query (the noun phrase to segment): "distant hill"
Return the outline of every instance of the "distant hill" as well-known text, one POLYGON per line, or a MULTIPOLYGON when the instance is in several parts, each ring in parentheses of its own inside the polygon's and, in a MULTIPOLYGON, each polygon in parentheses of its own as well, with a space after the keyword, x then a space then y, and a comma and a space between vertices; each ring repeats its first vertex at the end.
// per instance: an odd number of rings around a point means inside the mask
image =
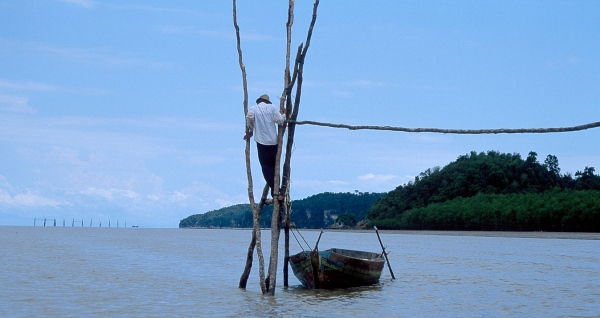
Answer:
POLYGON ((486 153, 473 152, 460 157, 443 168, 436 167, 421 173, 414 181, 397 188, 375 202, 368 216, 371 221, 368 225, 391 229, 466 230, 572 231, 600 231, 600 176, 595 175, 594 167, 587 167, 582 171, 577 171, 574 178, 570 175, 561 175, 558 160, 555 156, 549 154, 543 164, 539 163, 535 152, 530 152, 525 160, 518 154, 506 154, 490 151, 486 153))
MULTIPOLYGON (((557 156, 548 155, 543 164, 538 162, 537 153, 531 151, 524 160, 519 154, 511 154, 489 151, 480 153, 472 152, 462 156, 442 168, 438 167, 431 168, 419 174, 414 180, 387 193, 324 193, 293 201, 291 219, 298 228, 325 228, 335 223, 351 227, 361 220, 368 220, 368 225, 384 229, 524 231, 577 231, 600 232, 600 176, 596 175, 594 167, 586 167, 573 175, 561 174, 557 156)), ((249 204, 240 204, 205 213, 193 215, 181 220, 179 227, 252 227, 252 213, 249 204)), ((262 212, 261 227, 271 227, 272 206, 267 206, 262 212)))
MULTIPOLYGON (((291 220, 297 228, 323 228, 334 224, 337 219, 345 220, 345 224, 351 226, 365 217, 376 200, 384 196, 384 193, 364 193, 360 192, 350 193, 331 193, 327 192, 311 196, 304 199, 292 201, 292 211, 291 220)), ((252 227, 252 212, 249 204, 240 204, 200 214, 192 215, 180 221, 179 227, 238 227, 247 228, 252 227)), ((266 206, 263 210, 260 223, 262 227, 270 227, 273 206, 266 206)))

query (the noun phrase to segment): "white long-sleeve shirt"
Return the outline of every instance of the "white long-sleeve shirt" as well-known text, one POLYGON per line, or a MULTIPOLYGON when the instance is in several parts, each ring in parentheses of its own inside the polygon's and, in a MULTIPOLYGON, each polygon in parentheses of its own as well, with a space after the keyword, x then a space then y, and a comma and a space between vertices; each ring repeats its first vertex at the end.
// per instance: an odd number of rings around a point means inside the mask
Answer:
POLYGON ((285 120, 285 116, 279 112, 278 108, 271 104, 262 102, 250 108, 246 116, 246 124, 249 130, 254 130, 254 138, 256 142, 265 145, 277 145, 277 136, 278 132, 277 125, 283 124, 285 120))

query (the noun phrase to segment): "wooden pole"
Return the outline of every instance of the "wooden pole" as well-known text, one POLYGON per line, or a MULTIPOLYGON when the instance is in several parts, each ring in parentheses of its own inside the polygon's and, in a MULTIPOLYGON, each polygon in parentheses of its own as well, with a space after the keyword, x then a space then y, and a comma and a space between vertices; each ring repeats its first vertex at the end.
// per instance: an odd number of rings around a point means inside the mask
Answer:
MULTIPOLYGON (((289 100, 287 87, 289 87, 291 79, 290 72, 291 41, 292 37, 292 27, 294 19, 294 6, 295 8, 294 0, 289 0, 288 9, 288 19, 286 25, 286 32, 287 36, 286 47, 286 63, 284 75, 284 91, 280 99, 280 107, 286 106, 286 114, 291 114, 291 109, 289 100)), ((289 246, 290 212, 291 214, 289 192, 286 191, 289 189, 289 180, 282 178, 282 188, 280 192, 284 197, 285 216, 284 223, 284 246, 283 283, 284 287, 289 287, 289 246)))
MULTIPOLYGON (((280 186, 282 178, 280 174, 281 158, 283 147, 283 137, 287 128, 287 122, 285 122, 279 127, 278 134, 278 147, 276 156, 275 171, 275 186, 274 193, 279 194, 274 203, 271 227, 271 253, 269 267, 267 276, 269 280, 268 285, 274 288, 268 288, 270 296, 274 294, 276 283, 276 278, 278 258, 278 244, 281 230, 282 214, 284 203, 277 199, 287 197, 285 188, 280 186)), ((284 87, 288 88, 290 79, 289 73, 290 59, 291 31, 293 20, 294 0, 289 0, 288 5, 288 19, 286 25, 287 34, 286 49, 286 67, 284 73, 284 87)), ((286 89, 280 99, 280 108, 283 108, 284 102, 289 99, 286 89)), ((284 286, 287 286, 287 270, 285 262, 284 265, 284 286)), ((284 248, 284 255, 289 253, 287 250, 288 244, 284 248)), ((289 242, 289 236, 284 239, 289 242)), ((289 231, 285 231, 286 235, 289 235, 289 231)), ((286 111, 287 116, 289 116, 289 111, 286 111)))
MULTIPOLYGON (((248 191, 250 204, 252 208, 254 219, 253 235, 251 247, 255 241, 260 265, 260 283, 263 294, 268 293, 274 295, 276 280, 278 253, 278 243, 280 234, 282 217, 281 212, 284 203, 275 199, 271 228, 271 254, 267 277, 268 283, 264 280, 264 264, 260 242, 260 225, 259 221, 260 211, 256 206, 252 191, 252 182, 249 151, 249 141, 246 141, 246 164, 248 180, 248 191)), ((294 74, 290 80, 289 71, 289 48, 291 36, 291 24, 293 20, 293 14, 294 0, 289 0, 288 25, 288 50, 285 77, 285 90, 280 103, 287 101, 288 114, 290 114, 291 104, 291 90, 297 79, 296 94, 291 118, 295 121, 297 116, 301 92, 303 66, 315 22, 319 0, 315 0, 312 20, 310 25, 304 50, 299 49, 294 66, 294 74)), ((282 147, 282 141, 287 125, 286 121, 279 131, 278 138, 279 144, 276 162, 275 187, 274 192, 285 198, 287 197, 290 172, 289 164, 291 156, 291 146, 293 142, 294 129, 288 130, 288 142, 284 167, 283 175, 280 179, 279 170, 282 147), (281 190, 279 187, 281 179, 283 180, 281 190)), ((242 61, 242 54, 240 42, 239 27, 237 23, 236 0, 233 0, 233 18, 236 35, 239 63, 242 73, 244 93, 244 114, 246 116, 248 99, 245 67, 242 61)), ((245 285, 240 279, 240 286, 245 285)), ((288 208, 285 213, 290 213, 288 208)))
POLYGON ((513 134, 536 133, 550 133, 569 132, 580 131, 600 127, 600 122, 595 122, 576 126, 566 127, 542 128, 528 128, 506 129, 451 129, 429 128, 411 128, 387 126, 370 126, 366 125, 358 126, 311 121, 296 121, 295 124, 300 125, 312 125, 336 128, 343 128, 351 130, 379 130, 394 131, 414 133, 431 133, 454 134, 513 134))
MULTIPOLYGON (((253 229, 252 234, 252 238, 250 244, 248 248, 247 255, 246 265, 239 282, 239 288, 246 288, 248 279, 251 271, 253 260, 253 256, 255 248, 257 241, 257 233, 253 229)), ((263 190, 262 197, 265 198, 268 194, 269 187, 267 183, 263 190)), ((264 200, 261 200, 258 207, 258 211, 262 211, 263 205, 264 200)), ((260 212, 258 218, 258 222, 260 225, 260 212)))
POLYGON ((387 253, 385 250, 385 248, 382 242, 376 226, 374 226, 374 228, 375 230, 380 244, 389 270, 393 280, 395 277, 388 259, 387 253))
MULTIPOLYGON (((287 91, 286 98, 291 100, 291 88, 294 83, 294 78, 297 82, 296 89, 296 95, 294 101, 294 107, 292 112, 291 119, 295 121, 297 117, 300 101, 302 82, 302 75, 305 57, 309 46, 312 33, 316 20, 319 0, 315 0, 313 7, 313 14, 307 36, 306 45, 300 45, 303 49, 295 61, 294 75, 289 86, 284 89, 287 91)), ((274 296, 277 268, 279 234, 281 222, 279 210, 276 215, 274 210, 273 220, 279 220, 279 223, 272 222, 271 261, 269 268, 270 285, 269 294, 274 296)), ((286 187, 287 183, 286 181, 290 179, 290 169, 289 164, 292 152, 287 150, 285 161, 287 164, 287 169, 284 163, 283 178, 284 181, 282 186, 286 187)), ((291 149, 293 144, 294 130, 293 124, 288 127, 288 138, 287 149, 291 149)), ((288 189, 281 189, 281 193, 284 195, 287 193, 288 189)), ((279 209, 279 205, 276 202, 275 209, 279 209)))
MULTIPOLYGON (((259 260, 259 283, 263 294, 267 294, 267 289, 264 277, 264 259, 262 251, 260 225, 260 215, 261 211, 256 205, 254 201, 253 186, 250 159, 250 138, 246 142, 245 153, 246 167, 248 182, 248 195, 253 214, 253 226, 252 239, 251 246, 255 245, 259 260)), ((243 58, 242 54, 239 27, 237 23, 237 11, 236 0, 233 0, 233 17, 234 27, 236 31, 236 39, 238 55, 238 60, 242 76, 242 80, 244 95, 243 105, 244 109, 244 123, 248 108, 248 98, 247 79, 245 66, 243 62, 243 58)), ((262 208, 262 203, 259 207, 262 208)), ((242 273, 242 278, 245 276, 242 273)))
POLYGON ((315 245, 314 251, 318 251, 318 245, 320 241, 320 239, 322 235, 325 232, 321 229, 318 239, 315 245))

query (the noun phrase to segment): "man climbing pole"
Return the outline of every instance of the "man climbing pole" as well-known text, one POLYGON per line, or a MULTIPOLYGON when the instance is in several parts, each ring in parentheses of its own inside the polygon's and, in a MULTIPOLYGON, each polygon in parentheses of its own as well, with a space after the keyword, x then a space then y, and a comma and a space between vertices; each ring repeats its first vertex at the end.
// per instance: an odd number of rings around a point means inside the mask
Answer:
MULTIPOLYGON (((268 94, 262 94, 256 101, 257 104, 249 109, 246 116, 246 133, 243 139, 247 140, 254 135, 257 146, 258 156, 262 171, 263 177, 271 189, 272 198, 276 198, 281 201, 284 197, 274 193, 275 165, 278 146, 277 141, 278 130, 276 125, 282 125, 286 119, 285 115, 286 111, 282 106, 279 110, 271 103, 268 94)), ((274 203, 270 198, 264 202, 266 205, 274 203)))

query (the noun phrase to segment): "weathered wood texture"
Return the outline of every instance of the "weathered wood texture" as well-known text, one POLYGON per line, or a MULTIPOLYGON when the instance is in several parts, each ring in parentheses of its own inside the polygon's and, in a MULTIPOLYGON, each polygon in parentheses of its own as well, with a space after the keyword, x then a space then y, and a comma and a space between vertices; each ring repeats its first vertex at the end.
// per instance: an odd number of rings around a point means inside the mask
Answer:
MULTIPOLYGON (((248 183, 248 194, 253 213, 253 235, 248 251, 246 266, 239 283, 240 288, 245 288, 252 265, 253 251, 255 246, 259 257, 261 292, 274 295, 276 284, 277 263, 278 255, 278 245, 281 227, 283 202, 276 200, 273 212, 271 228, 271 253, 267 279, 264 278, 264 261, 262 253, 259 220, 263 205, 262 200, 258 207, 254 201, 252 178, 250 163, 250 142, 248 139, 245 152, 248 183)), ((315 1, 313 8, 313 15, 309 29, 305 46, 300 45, 294 65, 294 74, 290 78, 290 61, 291 27, 293 23, 293 16, 294 0, 289 0, 287 30, 287 40, 286 69, 284 73, 284 93, 281 98, 280 105, 286 104, 286 114, 292 114, 289 118, 295 121, 297 117, 301 91, 303 65, 314 27, 319 0, 315 1), (291 91, 296 81, 296 95, 292 108, 291 91)), ((282 152, 283 138, 288 126, 287 121, 279 130, 278 137, 279 145, 276 159, 275 186, 274 192, 279 194, 285 198, 289 198, 288 191, 291 170, 290 166, 291 152, 295 130, 288 131, 288 142, 284 167, 283 176, 279 173, 280 161, 282 152), (279 189, 280 180, 283 179, 283 188, 279 189)), ((242 73, 244 96, 244 116, 248 113, 248 98, 246 72, 243 62, 239 29, 237 22, 237 15, 236 0, 233 0, 233 20, 236 33, 237 48, 240 68, 242 73)), ((289 254, 289 225, 286 225, 286 252, 285 256, 286 262, 289 254)), ((286 224, 289 223, 289 203, 286 212, 286 224)), ((287 286, 287 266, 285 272, 285 283, 287 286)))
MULTIPOLYGON (((248 195, 253 214, 253 227, 251 247, 256 246, 257 253, 259 260, 259 267, 260 285, 263 295, 268 291, 264 281, 264 257, 262 251, 260 225, 259 221, 262 208, 262 203, 260 206, 261 210, 259 210, 254 201, 253 186, 250 159, 250 139, 246 140, 245 152, 245 156, 248 184, 248 195)), ((234 27, 236 31, 236 37, 239 65, 241 70, 244 95, 243 103, 244 113, 244 123, 248 108, 248 100, 247 79, 245 66, 243 63, 243 53, 242 55, 239 27, 237 23, 237 11, 236 0, 233 0, 233 17, 234 27)), ((250 263, 250 267, 247 267, 248 274, 245 270, 240 280, 240 287, 245 288, 248 276, 250 272, 252 260, 251 259, 246 261, 250 263)), ((249 258, 253 258, 251 254, 249 258)))
MULTIPOLYGON (((289 100, 287 89, 290 85, 291 78, 290 73, 291 40, 292 40, 292 27, 294 19, 294 9, 295 5, 294 0, 290 0, 288 8, 288 19, 286 23, 286 32, 287 36, 286 45, 286 63, 284 75, 284 86, 285 88, 280 100, 280 107, 286 107, 286 114, 290 114, 291 110, 291 103, 285 103, 289 100)), ((284 192, 282 188, 282 194, 285 194, 284 205, 285 210, 284 227, 284 250, 283 279, 283 285, 288 288, 289 285, 289 266, 288 262, 289 256, 289 231, 290 213, 291 215, 289 192, 284 192)), ((289 180, 284 178, 283 183, 284 183, 283 188, 289 189, 289 180)))
POLYGON ((381 255, 376 253, 333 248, 323 251, 314 250, 310 252, 306 251, 301 252, 290 257, 290 261, 292 269, 295 275, 305 287, 313 289, 322 289, 343 288, 376 284, 379 281, 385 262, 381 255))
MULTIPOLYGON (((297 117, 300 103, 302 83, 302 75, 305 58, 309 47, 312 34, 316 20, 319 0, 315 0, 313 7, 312 19, 309 28, 305 45, 300 45, 298 51, 295 62, 293 75, 289 85, 285 87, 286 109, 288 110, 292 107, 291 102, 291 92, 295 83, 296 91, 291 116, 288 115, 291 120, 295 121, 297 117)), ((281 205, 277 202, 273 212, 271 232, 272 230, 271 252, 270 263, 268 275, 270 278, 268 294, 274 295, 276 284, 277 265, 278 255, 278 247, 281 225, 281 205)), ((279 192, 284 196, 287 196, 291 170, 290 166, 295 129, 295 124, 287 124, 287 131, 288 137, 286 145, 286 154, 284 164, 282 180, 283 180, 282 187, 279 192)), ((278 160, 280 159, 282 143, 280 139, 278 155, 278 160)), ((279 137, 282 138, 281 130, 279 137)), ((275 181, 280 181, 277 177, 275 181)), ((293 0, 289 3, 293 4, 293 0)))
MULTIPOLYGON (((246 288, 248 279, 251 272, 254 251, 258 240, 260 240, 260 226, 258 231, 255 230, 255 221, 260 225, 260 220, 261 212, 263 208, 264 204, 264 200, 261 200, 257 209, 259 212, 257 217, 253 217, 253 226, 252 237, 247 253, 247 258, 245 267, 241 277, 240 276, 239 288, 246 288)), ((267 183, 263 189, 262 198, 266 198, 269 188, 267 183)), ((263 269, 263 276, 264 274, 264 259, 262 265, 263 269)), ((260 252, 262 258, 262 249, 260 252)), ((266 292, 266 285, 264 292, 266 292)))
MULTIPOLYGON (((600 127, 600 122, 594 122, 577 126, 548 128, 526 128, 506 129, 502 128, 498 129, 452 129, 430 128, 412 128, 388 126, 351 125, 343 124, 337 124, 313 121, 293 121, 297 125, 312 125, 336 128, 343 128, 351 130, 379 130, 394 131, 416 133, 432 133, 455 134, 513 134, 536 133, 550 133, 569 132, 580 131, 600 127)), ((291 119, 288 123, 292 123, 291 119)))

